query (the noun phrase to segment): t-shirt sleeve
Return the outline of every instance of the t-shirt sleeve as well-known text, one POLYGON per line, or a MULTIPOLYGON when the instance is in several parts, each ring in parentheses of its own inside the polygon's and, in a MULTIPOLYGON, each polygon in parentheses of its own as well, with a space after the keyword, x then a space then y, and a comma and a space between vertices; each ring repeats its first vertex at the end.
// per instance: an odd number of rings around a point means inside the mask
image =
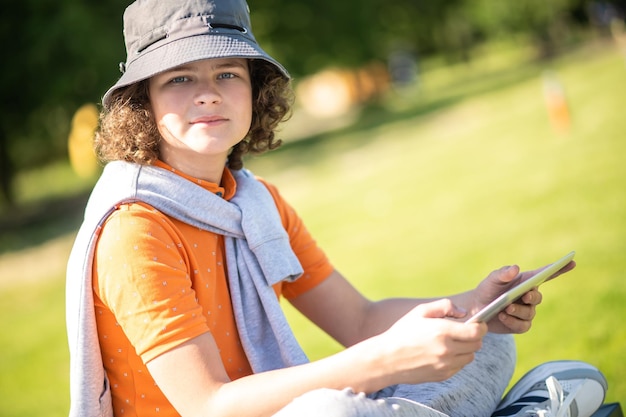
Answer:
POLYGON ((209 330, 201 308, 196 299, 187 265, 186 253, 174 227, 166 217, 156 211, 138 204, 123 206, 109 217, 102 230, 97 245, 94 260, 94 290, 103 303, 111 309, 124 333, 145 363, 168 350, 209 330))
POLYGON ((316 286, 330 276, 334 268, 323 251, 317 244, 294 209, 283 199, 276 187, 260 179, 268 189, 273 197, 285 229, 289 236, 291 246, 300 262, 303 268, 303 275, 294 282, 282 284, 282 294, 287 298, 294 298, 302 294, 316 286))

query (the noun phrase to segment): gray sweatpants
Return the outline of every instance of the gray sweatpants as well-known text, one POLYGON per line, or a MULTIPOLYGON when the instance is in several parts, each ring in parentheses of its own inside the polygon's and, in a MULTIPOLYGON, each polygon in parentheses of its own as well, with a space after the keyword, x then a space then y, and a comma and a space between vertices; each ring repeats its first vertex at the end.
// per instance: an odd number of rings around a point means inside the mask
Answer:
POLYGON ((446 417, 487 417, 492 414, 500 400, 509 382, 515 367, 515 345, 512 335, 498 335, 489 333, 484 339, 482 349, 476 353, 475 360, 449 379, 443 382, 412 385, 396 385, 367 396, 362 393, 355 393, 349 388, 343 390, 321 389, 309 392, 297 398, 277 413, 274 417, 446 417))

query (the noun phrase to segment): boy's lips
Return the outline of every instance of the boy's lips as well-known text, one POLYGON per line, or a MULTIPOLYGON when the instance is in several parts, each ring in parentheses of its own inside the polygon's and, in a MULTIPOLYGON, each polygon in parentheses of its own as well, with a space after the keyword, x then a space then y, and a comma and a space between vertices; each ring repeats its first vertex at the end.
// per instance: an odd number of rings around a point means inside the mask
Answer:
POLYGON ((193 124, 200 124, 204 123, 206 124, 210 124, 218 122, 227 121, 228 119, 222 116, 216 115, 212 115, 214 116, 203 116, 192 119, 190 123, 193 124))

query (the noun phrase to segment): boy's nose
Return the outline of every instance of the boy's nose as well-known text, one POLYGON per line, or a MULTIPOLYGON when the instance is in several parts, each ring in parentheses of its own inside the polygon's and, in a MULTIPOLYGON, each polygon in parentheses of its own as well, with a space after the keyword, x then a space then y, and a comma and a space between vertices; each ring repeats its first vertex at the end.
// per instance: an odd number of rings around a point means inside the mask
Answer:
POLYGON ((221 101, 221 96, 216 86, 211 83, 203 83, 199 85, 197 93, 196 92, 195 102, 200 105, 217 103, 221 101))

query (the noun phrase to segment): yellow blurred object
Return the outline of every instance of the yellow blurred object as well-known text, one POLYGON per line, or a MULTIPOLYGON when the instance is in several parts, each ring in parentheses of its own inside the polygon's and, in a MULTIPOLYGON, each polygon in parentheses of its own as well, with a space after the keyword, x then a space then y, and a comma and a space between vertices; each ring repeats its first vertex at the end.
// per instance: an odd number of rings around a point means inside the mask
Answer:
POLYGON ((372 62, 359 69, 349 69, 329 68, 302 80, 296 87, 296 96, 303 109, 312 116, 320 118, 330 118, 344 116, 354 107, 383 96, 390 89, 390 80, 387 68, 381 62, 372 62))
POLYGON ((98 161, 94 151, 93 144, 94 135, 98 124, 99 113, 97 107, 93 104, 89 103, 80 107, 73 116, 71 128, 68 141, 68 148, 70 164, 77 175, 84 178, 89 178, 95 175, 99 168, 98 161))
POLYGON ((543 75, 543 92, 550 122, 556 133, 565 134, 569 133, 571 125, 571 118, 570 111, 564 87, 554 72, 550 71, 546 71, 543 75))

